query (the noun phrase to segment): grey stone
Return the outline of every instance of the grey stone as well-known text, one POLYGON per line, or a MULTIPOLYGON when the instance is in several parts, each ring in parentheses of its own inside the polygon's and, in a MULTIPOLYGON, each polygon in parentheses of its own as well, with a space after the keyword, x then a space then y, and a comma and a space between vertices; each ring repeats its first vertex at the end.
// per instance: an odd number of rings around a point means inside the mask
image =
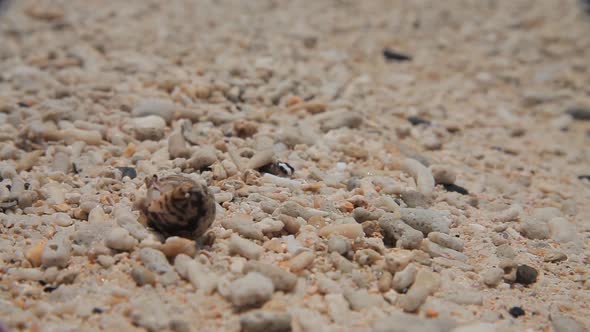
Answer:
POLYGON ((188 166, 196 170, 200 170, 210 166, 217 161, 216 149, 209 147, 202 147, 197 150, 191 157, 187 162, 188 166))
POLYGON ((369 293, 366 289, 352 290, 349 289, 344 291, 344 295, 345 299, 349 302, 351 309, 357 311, 367 308, 375 306, 379 306, 385 303, 381 295, 377 294, 373 294, 369 293))
POLYGON ((135 267, 131 270, 131 276, 132 278, 136 283, 140 287, 145 285, 148 284, 154 285, 156 281, 156 276, 154 273, 147 269, 143 267, 139 266, 135 267))
POLYGON ((135 135, 137 139, 142 140, 159 140, 163 138, 166 126, 166 121, 162 117, 154 115, 150 115, 143 117, 135 118, 133 122, 135 130, 135 135))
POLYGON ((413 190, 406 190, 401 193, 401 199, 405 202, 408 207, 413 208, 421 207, 422 208, 428 208, 432 203, 431 199, 426 195, 420 192, 413 190))
POLYGON ((239 307, 248 307, 261 305, 266 302, 273 296, 274 288, 272 280, 257 272, 250 272, 245 276, 232 282, 229 287, 229 299, 234 306, 239 307))
POLYGON ((352 217, 359 223, 364 223, 365 221, 374 220, 378 220, 383 214, 383 210, 371 211, 361 207, 358 207, 353 210, 352 217))
POLYGON ((265 310, 255 310, 242 314, 239 319, 242 332, 257 332, 261 331, 270 332, 286 332, 291 331, 291 316, 287 313, 265 310))
POLYGON ((524 236, 530 239, 535 239, 542 240, 550 238, 550 231, 549 227, 547 223, 543 221, 529 218, 524 221, 521 225, 520 230, 523 235, 524 236))
POLYGON ((67 266, 69 262, 71 255, 71 242, 67 239, 64 238, 60 239, 54 239, 47 242, 43 250, 41 257, 41 262, 43 267, 56 267, 63 268, 67 266))
POLYGON ((231 253, 239 255, 249 259, 257 259, 261 256, 264 251, 264 248, 257 244, 252 241, 242 238, 236 234, 232 234, 229 241, 229 248, 231 253))
POLYGON ((292 273, 281 268, 270 264, 254 261, 248 261, 244 267, 244 273, 257 272, 263 275, 272 280, 275 290, 288 291, 292 290, 295 286, 297 281, 297 276, 292 273))
POLYGON ((132 237, 126 229, 122 228, 113 228, 110 232, 105 241, 105 245, 110 248, 117 250, 124 251, 129 251, 133 249, 138 243, 136 239, 132 237))
POLYGON ((392 284, 392 288, 398 292, 402 292, 409 288, 414 282, 417 271, 416 265, 410 264, 403 269, 403 270, 396 273, 393 278, 392 284))
POLYGON ((340 255, 344 255, 352 249, 352 247, 351 243, 348 239, 341 236, 335 235, 337 236, 331 236, 328 240, 328 252, 336 252, 340 254, 340 255))
POLYGON ((335 252, 332 252, 329 257, 331 261, 335 268, 344 273, 348 273, 352 272, 355 266, 354 264, 347 259, 341 255, 335 252))
POLYGON ((463 262, 467 262, 468 258, 465 254, 439 245, 427 239, 422 242, 420 248, 431 255, 431 257, 444 257, 450 259, 457 260, 463 262))
POLYGON ((496 267, 492 267, 484 270, 480 273, 480 275, 484 284, 489 287, 496 287, 502 280, 503 274, 504 276, 504 271, 501 269, 496 267))
POLYGON ((159 274, 163 274, 170 271, 174 271, 172 267, 165 256, 161 251, 151 248, 142 248, 139 252, 139 257, 141 261, 147 269, 151 271, 159 274))
POLYGON ((463 251, 464 244, 462 240, 456 237, 446 234, 438 232, 432 232, 428 234, 428 239, 433 242, 444 247, 460 252, 463 251))
POLYGON ((505 258, 512 259, 516 257, 516 253, 513 248, 509 245, 508 244, 504 244, 499 246, 496 248, 496 255, 500 258, 505 258))
POLYGON ((373 332, 413 332, 417 331, 424 332, 449 332, 456 326, 455 322, 448 319, 441 318, 429 319, 422 318, 414 315, 398 312, 377 321, 373 327, 373 332))
POLYGON ((448 234, 449 230, 450 222, 446 216, 436 211, 427 209, 409 208, 403 208, 400 210, 401 214, 401 219, 407 224, 413 228, 420 231, 425 235, 434 231, 448 234))

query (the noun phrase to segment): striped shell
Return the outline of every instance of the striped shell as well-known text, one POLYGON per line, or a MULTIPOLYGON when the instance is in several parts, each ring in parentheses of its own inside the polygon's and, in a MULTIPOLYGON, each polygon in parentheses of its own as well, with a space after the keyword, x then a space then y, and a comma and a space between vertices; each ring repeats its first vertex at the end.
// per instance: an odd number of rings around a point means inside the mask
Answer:
POLYGON ((166 236, 178 236, 195 239, 204 234, 214 221, 216 208, 214 196, 205 185, 196 182, 186 177, 178 175, 167 176, 159 179, 154 174, 153 178, 146 178, 147 196, 142 210, 149 226, 166 236))

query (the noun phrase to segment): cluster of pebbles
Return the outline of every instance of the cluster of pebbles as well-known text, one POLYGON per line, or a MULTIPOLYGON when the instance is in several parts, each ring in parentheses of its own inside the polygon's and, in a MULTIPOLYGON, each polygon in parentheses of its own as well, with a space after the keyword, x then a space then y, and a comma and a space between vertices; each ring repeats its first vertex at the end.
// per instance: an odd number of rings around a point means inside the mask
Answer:
POLYGON ((590 207, 588 59, 590 55, 589 20, 575 1, 473 2, 434 3, 383 1, 254 2, 224 1, 110 1, 12 1, 0 19, 0 325, 0 331, 368 331, 490 332, 495 331, 587 331, 590 326, 590 207), (204 187, 214 201, 199 207, 215 218, 206 233, 193 236, 163 232, 145 211, 151 197, 149 183, 154 175, 161 179, 175 174, 204 187))

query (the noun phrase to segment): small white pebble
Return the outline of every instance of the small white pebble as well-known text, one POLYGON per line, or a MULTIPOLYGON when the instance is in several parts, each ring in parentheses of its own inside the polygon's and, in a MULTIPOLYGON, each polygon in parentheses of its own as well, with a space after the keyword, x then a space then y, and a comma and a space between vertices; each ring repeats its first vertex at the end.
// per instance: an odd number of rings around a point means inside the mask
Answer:
POLYGON ((258 306, 268 301, 272 297, 274 290, 273 281, 258 272, 250 272, 245 276, 232 282, 229 286, 229 298, 233 305, 239 307, 258 306))
POLYGON ((106 246, 115 250, 128 251, 132 250, 138 243, 136 239, 131 236, 127 230, 123 228, 118 227, 111 230, 107 237, 105 241, 106 246))
POLYGON ((236 234, 232 234, 229 241, 229 248, 231 253, 239 255, 249 259, 257 259, 261 256, 264 251, 264 248, 257 244, 252 241, 243 238, 236 234))

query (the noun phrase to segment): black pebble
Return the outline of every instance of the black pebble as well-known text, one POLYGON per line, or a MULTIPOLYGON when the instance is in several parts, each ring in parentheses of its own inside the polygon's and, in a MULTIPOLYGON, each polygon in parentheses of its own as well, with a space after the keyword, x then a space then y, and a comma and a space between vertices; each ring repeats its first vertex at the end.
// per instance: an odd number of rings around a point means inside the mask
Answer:
POLYGON ((137 173, 135 169, 132 167, 115 167, 122 172, 122 177, 123 179, 126 175, 127 176, 131 179, 133 179, 137 177, 137 173))
MULTIPOLYGON (((25 102, 18 102, 17 105, 24 108, 28 108, 30 106, 25 102)), ((1 7, 1 2, 0 5, 1 7)))
POLYGON ((50 293, 57 289, 60 286, 47 286, 45 287, 44 287, 43 291, 49 293, 50 293))
POLYGON ((590 175, 578 175, 578 179, 582 180, 586 179, 584 180, 590 180, 590 175))
POLYGON ((521 316, 525 315, 525 311, 520 307, 516 306, 509 309, 509 314, 515 318, 517 318, 520 316, 521 316))
POLYGON ((535 283, 537 279, 538 273, 536 269, 527 265, 520 265, 517 267, 516 278, 515 282, 518 283, 525 285, 529 285, 535 283))
POLYGON ((103 313, 104 311, 104 310, 98 307, 94 307, 96 308, 93 308, 92 313, 99 314, 103 313))
POLYGON ((453 184, 443 184, 444 189, 451 192, 455 192, 459 193, 463 195, 467 195, 469 194, 468 190, 460 186, 453 184))
POLYGON ((416 126, 421 124, 430 125, 431 123, 430 121, 417 116, 411 116, 406 119, 414 126, 416 126))
POLYGON ((398 52, 388 48, 383 49, 383 55, 386 60, 389 61, 410 61, 412 58, 408 55, 401 53, 398 52))
POLYGON ((572 116, 575 120, 579 120, 590 121, 590 108, 571 108, 567 110, 566 109, 566 113, 572 116))

